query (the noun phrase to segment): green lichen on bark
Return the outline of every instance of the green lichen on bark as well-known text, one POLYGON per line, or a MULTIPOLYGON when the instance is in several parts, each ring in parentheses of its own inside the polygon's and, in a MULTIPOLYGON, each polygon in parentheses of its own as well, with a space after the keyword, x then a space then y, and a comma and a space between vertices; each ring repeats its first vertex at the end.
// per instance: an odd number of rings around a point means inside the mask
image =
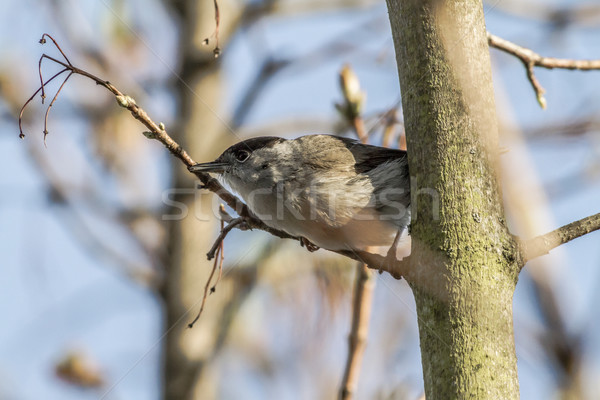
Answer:
POLYGON ((477 399, 503 399, 518 398, 518 386, 512 322, 512 299, 518 274, 518 249, 506 227, 496 168, 498 155, 496 117, 489 56, 481 1, 387 0, 398 62, 409 154, 409 165, 414 184, 412 206, 414 212, 411 230, 413 245, 411 259, 413 270, 409 280, 416 299, 426 394, 428 399, 472 398, 477 399))

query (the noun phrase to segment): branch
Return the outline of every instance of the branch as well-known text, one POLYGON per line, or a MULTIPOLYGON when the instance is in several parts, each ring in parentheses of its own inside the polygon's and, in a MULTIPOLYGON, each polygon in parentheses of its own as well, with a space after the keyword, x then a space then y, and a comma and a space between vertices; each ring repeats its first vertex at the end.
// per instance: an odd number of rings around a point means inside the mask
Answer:
POLYGON ((542 56, 529 49, 522 47, 507 40, 503 39, 488 32, 487 35, 489 46, 493 47, 510 54, 520 59, 526 68, 528 78, 536 94, 537 99, 542 108, 546 109, 546 101, 543 95, 545 91, 535 76, 534 71, 534 67, 541 67, 549 69, 560 68, 560 69, 579 70, 587 71, 592 70, 600 70, 600 60, 585 60, 563 59, 542 56))
POLYGON ((244 223, 244 220, 241 218, 235 218, 226 226, 221 229, 220 233, 215 241, 213 245, 207 254, 207 258, 209 261, 214 258, 217 251, 220 247, 222 243, 227 235, 231 230, 239 225, 244 223))
POLYGON ((596 214, 568 224, 546 234, 530 239, 523 243, 523 251, 525 263, 530 260, 549 253, 549 251, 559 246, 582 236, 600 229, 600 213, 596 214))
MULTIPOLYGON (((224 243, 222 239, 216 242, 217 246, 216 255, 211 272, 205 284, 203 296, 200 308, 195 318, 188 324, 188 328, 192 329, 194 325, 199 319, 202 314, 209 292, 209 286, 211 294, 215 292, 217 283, 219 282, 222 276, 222 270, 224 258, 224 243), (215 283, 210 287, 211 282, 218 266, 219 274, 215 283)), ((224 221, 222 218, 221 223, 221 230, 223 233, 224 227, 224 221)))
POLYGON ((340 400, 349 400, 353 399, 358 385, 358 381, 368 335, 373 296, 376 282, 376 276, 375 271, 370 270, 366 264, 358 263, 356 271, 355 284, 353 296, 351 329, 348 338, 348 353, 346 361, 344 373, 340 387, 340 400))

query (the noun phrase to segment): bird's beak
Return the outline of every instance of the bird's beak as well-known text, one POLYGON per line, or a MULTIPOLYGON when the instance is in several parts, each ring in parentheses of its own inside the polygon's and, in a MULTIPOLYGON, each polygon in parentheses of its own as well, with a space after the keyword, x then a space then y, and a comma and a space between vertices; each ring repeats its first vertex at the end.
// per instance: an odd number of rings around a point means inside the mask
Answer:
POLYGON ((199 163, 189 167, 189 171, 194 172, 204 172, 223 173, 228 165, 229 164, 221 162, 215 161, 204 163, 199 163))

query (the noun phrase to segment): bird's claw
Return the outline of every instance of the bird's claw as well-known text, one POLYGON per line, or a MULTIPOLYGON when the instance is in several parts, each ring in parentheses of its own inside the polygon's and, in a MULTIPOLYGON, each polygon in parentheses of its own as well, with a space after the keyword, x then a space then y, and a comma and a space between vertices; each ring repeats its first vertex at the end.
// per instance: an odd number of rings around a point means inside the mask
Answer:
POLYGON ((310 252, 314 252, 318 250, 319 248, 319 247, 315 245, 307 239, 303 237, 300 238, 300 243, 302 247, 306 247, 306 249, 310 252))

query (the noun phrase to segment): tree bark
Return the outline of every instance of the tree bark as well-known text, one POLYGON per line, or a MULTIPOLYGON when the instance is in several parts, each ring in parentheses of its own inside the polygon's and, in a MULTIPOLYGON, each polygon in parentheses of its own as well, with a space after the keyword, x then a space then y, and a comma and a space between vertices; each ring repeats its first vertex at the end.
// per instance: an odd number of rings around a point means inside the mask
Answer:
POLYGON ((412 184, 412 243, 410 283, 416 300, 426 396, 428 400, 462 398, 485 399, 513 399, 519 396, 512 316, 512 299, 522 261, 517 244, 506 226, 497 170, 498 160, 497 127, 489 54, 481 0, 387 0, 398 64, 412 184))

